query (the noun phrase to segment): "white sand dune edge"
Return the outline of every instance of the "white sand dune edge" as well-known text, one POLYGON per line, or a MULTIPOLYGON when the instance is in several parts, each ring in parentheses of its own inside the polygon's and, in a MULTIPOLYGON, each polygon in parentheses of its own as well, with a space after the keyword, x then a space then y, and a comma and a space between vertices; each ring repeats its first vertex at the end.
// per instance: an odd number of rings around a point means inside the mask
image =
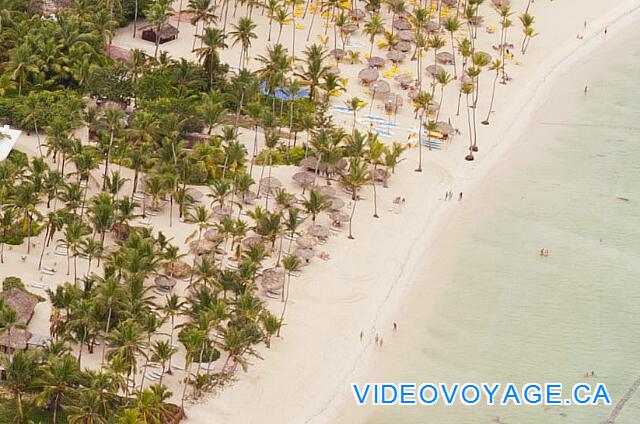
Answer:
MULTIPOLYGON (((415 151, 393 177, 391 190, 408 198, 407 206, 400 216, 389 216, 386 203, 381 204, 381 220, 374 220, 365 215, 371 210, 370 199, 360 205, 355 242, 340 238, 331 249, 332 258, 329 262, 313 265, 313 270, 294 282, 288 324, 283 331, 283 340, 275 340, 271 351, 263 351, 266 361, 257 361, 247 374, 241 374, 237 383, 202 404, 188 408, 189 423, 221 422, 230 423, 339 423, 340 404, 351 399, 348 384, 352 375, 372 355, 373 333, 388 334, 396 305, 412 284, 416 268, 436 234, 447 209, 464 203, 435 201, 446 190, 464 191, 466 197, 473 194, 473 188, 521 135, 533 114, 550 94, 555 79, 617 32, 622 31, 637 18, 640 1, 626 1, 614 6, 602 2, 573 0, 562 2, 536 2, 533 6, 541 35, 534 40, 525 60, 526 67, 509 87, 499 87, 491 127, 479 127, 480 153, 474 164, 462 163, 464 133, 459 139, 457 149, 426 155, 424 174, 410 172, 415 166, 415 151), (358 343, 358 332, 365 330, 365 344, 358 343), (584 35, 582 40, 575 39, 578 32, 584 35), (495 140, 489 150, 487 140, 495 140), (608 36, 603 35, 604 27, 608 27, 608 36), (585 19, 589 25, 583 30, 585 19)), ((581 89, 585 82, 576 81, 576 89, 581 89)), ((457 126, 462 127, 465 121, 461 119, 457 126)))

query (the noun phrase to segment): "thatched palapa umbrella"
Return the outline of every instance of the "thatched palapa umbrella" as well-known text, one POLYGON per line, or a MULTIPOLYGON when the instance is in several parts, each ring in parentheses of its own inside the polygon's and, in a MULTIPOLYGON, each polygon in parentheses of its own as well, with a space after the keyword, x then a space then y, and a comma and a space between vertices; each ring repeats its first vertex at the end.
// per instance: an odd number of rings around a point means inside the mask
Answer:
POLYGON ((370 67, 380 68, 384 66, 386 62, 385 59, 379 56, 373 56, 368 59, 368 63, 370 67))
POLYGON ((426 67, 426 71, 429 75, 430 77, 435 78, 440 72, 444 71, 444 68, 439 65, 433 64, 426 67))
POLYGON ((399 51, 395 51, 393 50, 388 52, 386 56, 388 60, 389 60, 395 63, 399 63, 405 60, 406 59, 406 55, 399 51))
POLYGON ((331 201, 331 205, 329 207, 330 210, 334 211, 338 211, 344 207, 345 205, 345 203, 343 199, 339 198, 334 198, 329 201, 331 201))
POLYGON ((399 31, 408 30, 410 30, 412 27, 411 23, 404 19, 400 18, 393 21, 393 28, 399 31))
POLYGON ((156 286, 161 289, 164 290, 169 291, 174 288, 177 282, 175 278, 174 278, 161 275, 156 277, 154 281, 156 286))
POLYGON ((440 52, 436 55, 436 59, 437 63, 445 65, 452 65, 454 62, 454 57, 452 53, 444 51, 445 52, 440 52))
POLYGON ((341 49, 335 49, 331 51, 330 54, 331 55, 338 61, 344 58, 347 54, 345 50, 341 49))
POLYGON ((317 237, 321 239, 327 238, 329 235, 329 229, 323 225, 315 224, 313 225, 312 225, 307 229, 307 233, 313 236, 317 237))
POLYGON ((415 37, 413 33, 409 30, 402 30, 397 33, 397 37, 399 41, 409 41, 409 42, 413 41, 415 37))
POLYGON ((301 171, 293 175, 293 180, 297 183, 302 187, 305 188, 311 185, 315 182, 316 176, 316 175, 310 172, 306 171, 301 171))
POLYGON ((314 247, 318 242, 317 238, 311 235, 307 234, 301 236, 296 239, 296 244, 302 248, 308 249, 314 247))
POLYGON ((389 83, 383 80, 378 80, 371 85, 372 95, 372 97, 381 96, 381 97, 389 93, 390 91, 390 87, 389 83))
POLYGON ((412 49, 412 45, 411 42, 405 41, 400 41, 395 44, 394 49, 397 51, 404 52, 404 53, 408 52, 412 49))
POLYGON ((313 249, 307 248, 299 248, 295 250, 293 254, 298 257, 302 259, 306 262, 307 262, 315 256, 315 253, 313 249))
POLYGON ((377 70, 369 67, 362 69, 358 74, 358 78, 365 84, 367 84, 377 80, 379 78, 379 74, 377 70))

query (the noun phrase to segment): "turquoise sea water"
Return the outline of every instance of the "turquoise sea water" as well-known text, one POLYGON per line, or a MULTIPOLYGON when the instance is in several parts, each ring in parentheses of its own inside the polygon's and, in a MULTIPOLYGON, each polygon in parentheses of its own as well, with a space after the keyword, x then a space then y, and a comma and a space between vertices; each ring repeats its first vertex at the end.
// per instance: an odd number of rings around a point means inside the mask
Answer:
MULTIPOLYGON (((560 382, 569 388, 578 381, 606 383, 615 404, 640 374, 640 46, 636 38, 627 37, 607 52, 601 49, 578 65, 592 68, 584 82, 571 75, 561 77, 552 97, 537 114, 524 137, 476 190, 455 207, 436 243, 425 259, 422 274, 397 312, 399 333, 385 337, 385 344, 368 369, 356 376, 355 382, 516 382, 560 382), (549 257, 538 255, 541 248, 549 249, 549 257), (581 91, 587 81, 589 89, 587 96, 581 91), (583 378, 591 370, 596 377, 583 378)), ((475 407, 463 406, 358 408, 350 405, 344 412, 344 422, 367 423, 453 423, 584 424, 605 422, 613 407, 475 407)), ((615 423, 640 423, 640 391, 625 406, 615 423)))

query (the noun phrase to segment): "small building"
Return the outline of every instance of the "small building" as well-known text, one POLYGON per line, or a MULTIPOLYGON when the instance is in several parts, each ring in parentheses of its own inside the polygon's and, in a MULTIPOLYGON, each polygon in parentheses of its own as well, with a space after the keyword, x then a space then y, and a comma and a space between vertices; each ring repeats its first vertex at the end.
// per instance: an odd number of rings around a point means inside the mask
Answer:
MULTIPOLYGON (((29 293, 14 287, 1 293, 0 297, 6 305, 14 309, 16 313, 16 322, 22 326, 27 326, 32 319, 36 306, 39 301, 37 297, 29 293)), ((32 337, 31 333, 25 329, 19 328, 12 328, 11 330, 5 329, 0 332, 0 351, 7 353, 16 350, 26 350, 32 337)))
POLYGON ((9 125, 5 125, 0 128, 0 161, 2 161, 7 158, 7 157, 13 148, 18 139, 21 134, 21 131, 9 128, 9 125))
POLYGON ((154 25, 146 25, 140 28, 142 34, 141 37, 144 40, 156 43, 156 37, 160 36, 159 37, 159 45, 176 39, 179 32, 177 28, 169 24, 164 23, 160 28, 159 34, 157 34, 157 27, 154 25))

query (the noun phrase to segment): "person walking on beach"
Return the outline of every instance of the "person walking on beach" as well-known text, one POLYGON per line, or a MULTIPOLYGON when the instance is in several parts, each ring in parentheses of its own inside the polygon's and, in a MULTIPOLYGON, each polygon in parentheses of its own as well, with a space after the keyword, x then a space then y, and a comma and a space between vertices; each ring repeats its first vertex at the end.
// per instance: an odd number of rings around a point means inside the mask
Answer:
POLYGON ((360 342, 362 343, 364 335, 364 331, 361 330, 360 334, 359 335, 360 342))
POLYGON ((586 96, 588 89, 588 85, 585 85, 584 88, 584 92, 586 96))
POLYGON ((382 348, 383 344, 383 338, 381 337, 379 341, 379 347, 382 348))
POLYGON ((376 334, 375 337, 375 345, 378 346, 379 344, 379 342, 380 338, 378 334, 376 334))
POLYGON ((397 332, 398 327, 396 322, 393 322, 393 331, 394 333, 397 332))
POLYGON ((463 197, 463 192, 460 192, 459 195, 458 200, 461 201, 463 197))

